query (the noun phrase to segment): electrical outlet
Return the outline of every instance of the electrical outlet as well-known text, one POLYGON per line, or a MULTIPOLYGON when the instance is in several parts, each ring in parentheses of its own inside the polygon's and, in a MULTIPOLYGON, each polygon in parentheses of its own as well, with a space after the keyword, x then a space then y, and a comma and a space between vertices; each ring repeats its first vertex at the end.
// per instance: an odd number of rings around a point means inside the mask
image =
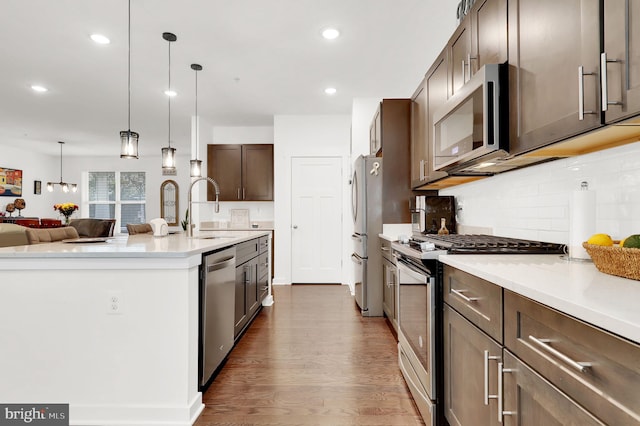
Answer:
POLYGON ((107 314, 122 314, 124 305, 123 304, 124 300, 122 291, 118 290, 112 290, 107 292, 107 314))

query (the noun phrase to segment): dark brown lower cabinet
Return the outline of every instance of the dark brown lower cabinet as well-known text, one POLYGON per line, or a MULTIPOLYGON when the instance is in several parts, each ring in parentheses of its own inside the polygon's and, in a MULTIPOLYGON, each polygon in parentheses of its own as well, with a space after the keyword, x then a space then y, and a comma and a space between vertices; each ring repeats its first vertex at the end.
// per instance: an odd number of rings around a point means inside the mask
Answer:
POLYGON ((504 395, 503 412, 503 425, 508 426, 604 426, 605 424, 593 416, 573 400, 505 349, 504 353, 503 382, 504 395))
POLYGON ((498 425, 498 363, 502 361, 502 347, 482 331, 467 320, 452 308, 444 304, 444 368, 445 374, 444 383, 445 393, 444 397, 445 417, 451 426, 473 425, 475 426, 498 425))
POLYGON ((252 320, 259 310, 262 302, 268 293, 270 265, 268 248, 270 239, 266 236, 251 240, 236 245, 236 270, 235 293, 235 316, 234 337, 237 338, 252 320))

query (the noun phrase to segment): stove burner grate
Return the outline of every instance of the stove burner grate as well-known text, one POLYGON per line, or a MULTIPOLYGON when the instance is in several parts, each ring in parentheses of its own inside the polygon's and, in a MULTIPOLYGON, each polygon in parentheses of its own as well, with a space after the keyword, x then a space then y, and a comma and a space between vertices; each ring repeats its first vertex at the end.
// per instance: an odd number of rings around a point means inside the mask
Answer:
POLYGON ((488 235, 478 234, 466 234, 432 235, 426 235, 414 236, 414 240, 432 242, 438 247, 445 249, 452 254, 459 254, 463 253, 476 254, 565 254, 565 246, 560 244, 488 235))

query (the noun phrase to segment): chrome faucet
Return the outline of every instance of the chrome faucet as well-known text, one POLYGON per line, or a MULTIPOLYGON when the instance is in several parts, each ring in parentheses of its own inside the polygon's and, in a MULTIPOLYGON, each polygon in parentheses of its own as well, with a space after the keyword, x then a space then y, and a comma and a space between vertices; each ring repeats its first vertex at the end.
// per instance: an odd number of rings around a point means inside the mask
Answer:
POLYGON ((201 177, 194 180, 191 184, 188 193, 188 206, 189 210, 186 233, 187 231, 187 237, 193 237, 192 222, 192 217, 193 213, 192 206, 192 189, 197 182, 206 180, 214 186, 215 190, 215 213, 219 213, 219 196, 220 192, 218 183, 210 177, 201 177))

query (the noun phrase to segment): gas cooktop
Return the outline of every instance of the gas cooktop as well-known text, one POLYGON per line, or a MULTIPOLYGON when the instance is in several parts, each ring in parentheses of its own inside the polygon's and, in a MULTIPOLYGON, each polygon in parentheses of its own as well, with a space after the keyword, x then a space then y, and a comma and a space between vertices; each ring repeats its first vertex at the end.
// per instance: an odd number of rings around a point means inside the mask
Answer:
POLYGON ((489 235, 477 234, 451 234, 447 235, 425 234, 414 234, 412 239, 414 244, 418 244, 421 242, 433 243, 437 249, 444 250, 451 254, 564 254, 566 251, 566 246, 562 244, 544 242, 489 235))

